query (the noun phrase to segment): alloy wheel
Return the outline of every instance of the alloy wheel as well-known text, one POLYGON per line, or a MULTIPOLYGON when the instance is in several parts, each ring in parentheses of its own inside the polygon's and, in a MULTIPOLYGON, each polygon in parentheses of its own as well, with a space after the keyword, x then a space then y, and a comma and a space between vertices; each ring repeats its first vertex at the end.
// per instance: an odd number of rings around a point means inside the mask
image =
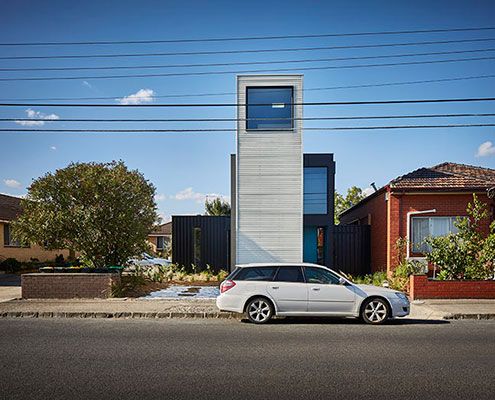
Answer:
POLYGON ((256 299, 256 300, 250 303, 248 309, 248 314, 250 318, 253 322, 260 323, 266 322, 267 320, 271 318, 271 308, 269 304, 264 300, 260 299, 256 299))
POLYGON ((366 306, 364 312, 364 316, 365 314, 367 320, 368 320, 372 323, 379 323, 384 321, 387 317, 388 311, 386 306, 383 301, 376 299, 378 300, 373 300, 369 302, 366 306))

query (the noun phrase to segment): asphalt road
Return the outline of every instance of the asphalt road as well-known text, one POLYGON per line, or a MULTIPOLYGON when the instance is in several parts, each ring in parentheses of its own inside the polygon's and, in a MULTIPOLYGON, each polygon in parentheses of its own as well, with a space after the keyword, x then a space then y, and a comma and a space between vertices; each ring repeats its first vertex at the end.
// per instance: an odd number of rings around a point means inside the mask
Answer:
POLYGON ((365 326, 351 320, 279 321, 267 326, 257 326, 233 320, 48 320, 0 319, 0 398, 5 399, 213 399, 355 399, 359 398, 426 399, 493 399, 495 376, 495 321, 462 321, 444 322, 404 320, 385 326, 365 326))

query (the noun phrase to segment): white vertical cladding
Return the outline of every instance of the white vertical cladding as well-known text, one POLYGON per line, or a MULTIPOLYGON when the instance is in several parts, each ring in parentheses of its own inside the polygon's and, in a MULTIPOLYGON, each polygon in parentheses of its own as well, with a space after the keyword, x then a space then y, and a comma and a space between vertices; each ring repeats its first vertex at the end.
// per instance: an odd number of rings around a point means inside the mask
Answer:
POLYGON ((237 76, 238 108, 236 194, 236 263, 263 262, 302 262, 303 230, 303 183, 302 179, 303 165, 302 140, 302 105, 295 105, 293 113, 294 119, 293 129, 272 131, 246 130, 246 107, 240 105, 246 104, 246 87, 258 87, 293 86, 293 102, 301 104, 303 100, 302 91, 302 75, 258 75, 256 76, 237 76))

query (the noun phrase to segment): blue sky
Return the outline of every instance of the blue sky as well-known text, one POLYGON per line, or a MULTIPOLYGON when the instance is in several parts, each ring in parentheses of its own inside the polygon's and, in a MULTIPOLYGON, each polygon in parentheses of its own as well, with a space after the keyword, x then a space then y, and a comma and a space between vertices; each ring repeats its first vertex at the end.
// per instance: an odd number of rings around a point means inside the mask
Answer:
MULTIPOLYGON (((1 42, 174 39, 189 38, 309 34, 492 26, 495 15, 495 4, 491 1, 339 2, 263 1, 237 2, 227 1, 120 1, 71 1, 26 1, 4 2, 0 16, 1 42)), ((229 154, 235 150, 235 136, 229 133, 157 134, 116 134, 20 133, 0 133, 0 193, 24 195, 32 179, 75 161, 108 161, 122 159, 131 168, 138 168, 157 188, 159 210, 164 215, 202 213, 204 194, 229 195, 229 154)), ((337 165, 336 187, 341 192, 353 184, 365 188, 373 181, 380 186, 397 176, 420 167, 450 161, 495 168, 495 149, 485 142, 495 142, 495 128, 457 128, 456 129, 332 132, 305 132, 304 152, 334 152, 337 165), (477 156, 479 146, 484 143, 484 156, 477 156)), ((0 82, 0 95, 3 99, 61 97, 113 97, 119 99, 149 88, 156 95, 235 92, 235 77, 235 73, 223 75, 143 78, 0 82)), ((280 40, 270 41, 62 47, 0 47, 0 56, 126 53, 355 45, 363 44, 482 38, 495 38, 495 31, 280 40)), ((104 66, 284 60, 308 58, 367 56, 437 51, 451 51, 495 48, 495 42, 473 43, 374 49, 330 50, 296 53, 271 53, 204 56, 185 56, 121 59, 45 60, 1 60, 2 68, 104 66)), ((480 61, 387 67, 304 71, 304 88, 313 88, 449 78, 494 74, 495 60, 480 61)), ((306 102, 494 96, 495 78, 424 84, 305 92, 306 102)), ((230 108, 200 109, 100 109, 32 107, 31 115, 65 118, 169 118, 235 117, 235 110, 230 108)), ((461 103, 453 104, 374 106, 305 107, 305 117, 323 116, 495 112, 493 103, 461 103)), ((420 124, 480 122, 495 122, 495 118, 441 119, 389 121, 326 121, 306 122, 305 126, 344 126, 416 123, 420 124)), ((110 71, 76 71, 72 72, 0 72, 0 77, 106 75, 110 71)), ((141 128, 138 124, 85 124, 48 121, 32 128, 64 127, 81 128, 141 128)), ((376 63, 495 56, 494 52, 441 56, 430 56, 370 61, 376 63)), ((153 99, 156 102, 234 102, 234 95, 204 97, 153 99)), ((0 108, 0 118, 26 118, 28 107, 20 108, 0 108)), ((331 65, 369 64, 370 60, 303 64, 304 67, 331 65)), ((233 123, 194 123, 187 128, 228 128, 233 123)), ((150 128, 185 128, 184 123, 155 124, 145 125, 150 128)), ((266 68, 248 67, 212 67, 214 71, 266 68)), ((14 122, 0 122, 2 128, 24 128, 14 122)), ((118 71, 125 74, 141 73, 147 70, 118 71)), ((150 92, 141 92, 146 99, 150 92)))

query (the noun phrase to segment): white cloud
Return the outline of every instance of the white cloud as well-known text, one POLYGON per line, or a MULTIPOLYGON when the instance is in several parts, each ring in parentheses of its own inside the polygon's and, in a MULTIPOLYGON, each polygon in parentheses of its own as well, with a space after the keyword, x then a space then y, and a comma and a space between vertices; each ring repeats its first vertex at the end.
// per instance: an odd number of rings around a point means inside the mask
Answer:
POLYGON ((44 120, 50 121, 51 120, 58 120, 59 116, 55 114, 45 114, 41 112, 30 109, 25 110, 25 111, 29 119, 33 119, 32 121, 26 120, 16 120, 15 123, 22 126, 43 126, 45 122, 44 120))
POLYGON ((164 194, 156 194, 154 198, 155 198, 155 201, 163 201, 168 197, 164 194))
POLYGON ((57 147, 55 146, 50 146, 50 149, 54 151, 58 150, 57 149, 57 147))
POLYGON ((12 188, 20 188, 22 186, 20 182, 14 179, 4 179, 4 184, 9 187, 12 188))
POLYGON ((160 213, 158 214, 162 224, 167 222, 171 221, 171 215, 169 215, 164 213, 160 213))
POLYGON ((207 198, 220 198, 228 201, 230 197, 219 194, 213 193, 206 194, 195 192, 192 187, 189 187, 179 192, 174 195, 170 196, 170 198, 181 201, 186 200, 193 200, 199 203, 204 203, 207 198))
POLYGON ((368 187, 364 189, 363 190, 362 192, 366 197, 374 193, 375 191, 372 187, 368 187))
POLYGON ((153 101, 154 91, 150 89, 140 89, 139 91, 135 93, 120 99, 116 99, 121 105, 138 104, 149 103, 153 101))
POLYGON ((486 141, 480 145, 477 152, 476 157, 480 157, 493 156, 495 155, 495 147, 491 141, 486 141))

